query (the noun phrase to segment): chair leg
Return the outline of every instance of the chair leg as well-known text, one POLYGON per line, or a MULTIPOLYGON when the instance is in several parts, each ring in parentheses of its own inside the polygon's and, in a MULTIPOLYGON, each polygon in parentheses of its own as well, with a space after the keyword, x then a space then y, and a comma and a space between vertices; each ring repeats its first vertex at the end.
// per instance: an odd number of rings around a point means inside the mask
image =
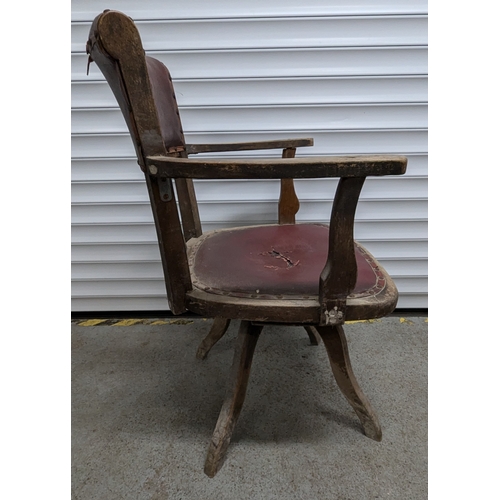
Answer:
POLYGON ((363 393, 356 380, 352 369, 348 351, 347 343, 342 326, 337 325, 335 326, 320 326, 316 327, 322 339, 328 354, 330 363, 334 376, 341 391, 355 411, 359 419, 367 437, 380 442, 382 438, 382 433, 378 419, 366 396, 363 393))
POLYGON ((316 347, 319 343, 318 340, 320 337, 318 332, 315 327, 311 326, 306 326, 304 327, 309 337, 311 345, 315 345, 316 347))
POLYGON ((231 320, 226 318, 217 317, 215 318, 210 331, 206 337, 204 338, 199 347, 196 354, 197 358, 202 360, 206 358, 208 354, 211 349, 222 337, 226 332, 229 326, 231 320))
POLYGON ((205 464, 204 471, 207 476, 212 477, 219 471, 223 464, 226 452, 230 442, 231 436, 242 408, 246 393, 253 355, 257 341, 263 327, 262 325, 254 325, 247 321, 242 321, 237 338, 233 362, 230 373, 230 381, 222 408, 211 440, 205 464))

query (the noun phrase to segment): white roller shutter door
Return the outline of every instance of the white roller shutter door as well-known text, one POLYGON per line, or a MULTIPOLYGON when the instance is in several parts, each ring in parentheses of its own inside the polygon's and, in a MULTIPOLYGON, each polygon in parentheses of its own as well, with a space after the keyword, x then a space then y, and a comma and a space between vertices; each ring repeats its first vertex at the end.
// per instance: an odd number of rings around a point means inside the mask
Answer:
MULTIPOLYGON (((369 178, 363 189, 356 216, 355 237, 375 255, 394 278, 400 292, 399 308, 427 308, 427 3, 420 1, 307 1, 302 0, 252 1, 114 1, 72 0, 72 311, 168 310, 160 258, 143 175, 135 160, 133 146, 113 95, 95 64, 86 77, 85 45, 91 21, 106 8, 119 9, 136 20, 146 51, 170 67, 188 143, 250 141, 276 138, 315 137, 315 147, 298 150, 300 156, 384 153, 404 154, 410 159, 405 177, 369 178)), ((203 230, 276 221, 279 181, 195 181, 203 230)), ((297 222, 328 222, 336 181, 298 180, 295 187, 302 203, 297 222)), ((269 152, 244 153, 239 156, 269 156, 269 152)))

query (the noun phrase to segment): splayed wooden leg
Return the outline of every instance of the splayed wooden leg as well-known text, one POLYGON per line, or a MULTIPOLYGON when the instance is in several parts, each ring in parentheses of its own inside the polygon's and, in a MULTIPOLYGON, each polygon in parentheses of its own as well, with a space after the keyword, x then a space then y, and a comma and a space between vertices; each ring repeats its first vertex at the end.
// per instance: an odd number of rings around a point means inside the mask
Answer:
POLYGON ((304 327, 309 337, 311 345, 317 345, 319 344, 318 340, 320 337, 315 327, 311 326, 306 326, 304 327))
POLYGON ((233 362, 230 373, 230 383, 211 441, 206 459, 204 471, 207 476, 214 477, 222 466, 232 434, 244 402, 254 350, 263 325, 254 325, 247 321, 242 321, 240 327, 236 344, 233 362))
POLYGON ((366 436, 377 441, 381 441, 382 437, 382 433, 378 419, 366 396, 363 393, 356 380, 352 369, 348 351, 347 343, 343 329, 339 324, 334 326, 320 326, 316 327, 321 337, 326 348, 334 376, 341 391, 354 409, 357 415, 360 420, 366 436))
POLYGON ((226 332, 229 326, 231 320, 226 318, 217 317, 215 318, 210 331, 206 337, 204 338, 197 351, 196 357, 202 360, 206 358, 208 354, 211 349, 222 337, 226 332))

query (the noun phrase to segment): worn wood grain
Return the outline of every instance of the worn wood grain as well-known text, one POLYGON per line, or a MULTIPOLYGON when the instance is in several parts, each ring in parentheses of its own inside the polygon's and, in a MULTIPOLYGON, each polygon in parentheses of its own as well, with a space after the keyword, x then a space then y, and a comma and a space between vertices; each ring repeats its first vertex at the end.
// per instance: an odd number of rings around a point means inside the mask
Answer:
POLYGON ((128 123, 133 140, 138 143, 139 161, 142 162, 144 156, 154 154, 167 154, 163 141, 156 107, 153 96, 152 88, 147 71, 144 51, 138 30, 131 19, 117 11, 109 11, 100 15, 94 22, 90 37, 93 42, 90 55, 100 68, 106 70, 104 74, 118 99, 120 104, 123 104, 122 111, 128 123), (114 69, 115 74, 111 74, 110 68, 114 69))
POLYGON ((382 431, 376 414, 368 400, 362 391, 354 375, 351 364, 347 343, 343 329, 339 324, 334 326, 318 326, 317 329, 324 343, 329 359, 333 374, 340 389, 356 413, 360 421, 366 436, 376 441, 381 441, 382 437, 382 431))
POLYGON ((365 180, 365 177, 340 178, 332 207, 330 225, 328 255, 326 264, 320 275, 319 300, 321 305, 320 325, 332 324, 341 324, 345 321, 347 297, 356 285, 357 273, 357 267, 354 248, 354 217, 360 193, 365 180))
POLYGON ((183 231, 185 240, 188 241, 189 239, 201 236, 202 230, 199 213, 194 187, 192 179, 176 179, 175 182, 179 203, 179 208, 181 215, 183 231))
POLYGON ((242 321, 240 327, 235 347, 233 362, 230 372, 229 383, 225 398, 210 444, 206 459, 204 471, 209 477, 213 477, 222 466, 229 443, 244 402, 254 352, 256 344, 263 327, 246 321, 242 321))
POLYGON ((231 320, 227 318, 218 317, 214 319, 211 329, 206 337, 204 338, 197 351, 196 357, 202 360, 206 358, 208 354, 211 349, 222 337, 226 332, 230 324, 231 320))
POLYGON ((367 156, 345 157, 322 157, 279 159, 243 159, 239 160, 229 159, 186 159, 152 155, 147 157, 147 164, 150 175, 177 178, 210 179, 251 179, 312 178, 345 177, 359 177, 402 174, 406 171, 407 158, 400 156, 367 156))
POLYGON ((317 345, 319 344, 318 339, 320 338, 319 334, 314 326, 306 326, 304 327, 309 337, 311 345, 317 345))
POLYGON ((186 150, 188 154, 237 151, 259 150, 272 149, 280 149, 313 146, 314 142, 312 138, 306 138, 302 139, 282 139, 266 141, 235 143, 213 144, 186 144, 186 150))
MULTIPOLYGON (((218 295, 193 288, 186 296, 186 303, 189 310, 203 317, 214 318, 220 316, 266 323, 275 323, 295 325, 306 324, 319 324, 320 314, 319 300, 308 299, 296 300, 278 299, 249 299, 218 295)), ((398 296, 396 287, 391 280, 382 292, 375 297, 365 298, 347 299, 346 316, 346 321, 362 320, 380 318, 390 314, 395 308, 398 296)))
MULTIPOLYGON (((278 218, 279 224, 295 224, 295 216, 301 206, 295 191, 293 179, 281 179, 280 184, 280 197, 278 203, 278 218)), ((295 158, 296 148, 287 148, 283 150, 282 158, 295 158)))
POLYGON ((146 181, 156 229, 169 306, 173 314, 180 314, 187 311, 185 298, 187 293, 192 289, 191 277, 186 254, 186 249, 177 207, 175 197, 168 201, 162 201, 157 180, 147 177, 146 181))

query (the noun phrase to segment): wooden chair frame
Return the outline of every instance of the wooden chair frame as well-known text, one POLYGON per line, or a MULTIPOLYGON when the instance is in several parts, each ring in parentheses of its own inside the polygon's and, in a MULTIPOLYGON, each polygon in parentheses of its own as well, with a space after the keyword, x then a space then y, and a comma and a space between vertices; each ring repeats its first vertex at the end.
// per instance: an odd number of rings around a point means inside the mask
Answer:
MULTIPOLYGON (((366 176, 399 175, 405 172, 407 160, 400 156, 368 156, 295 158, 296 148, 313 145, 313 139, 283 139, 251 143, 190 145, 185 142, 170 75, 161 63, 145 55, 138 30, 130 18, 118 11, 105 11, 94 20, 87 45, 90 62, 96 62, 113 90, 128 126, 135 146, 139 165, 144 172, 157 233, 169 305, 173 315, 189 312, 215 319, 211 331, 199 347, 197 356, 202 359, 226 331, 232 318, 241 320, 227 394, 210 445, 205 466, 205 473, 212 478, 222 466, 231 435, 243 404, 254 349, 263 326, 267 324, 303 325, 314 345, 321 339, 327 351, 334 376, 341 390, 357 414, 366 435, 374 440, 381 440, 381 430, 376 415, 353 375, 342 325, 347 320, 378 318, 391 313, 397 302, 397 289, 388 276, 383 274, 383 289, 375 296, 353 298, 352 293, 356 283, 357 271, 353 233, 355 209, 366 176), (329 232, 327 261, 318 279, 317 296, 293 300, 282 298, 236 297, 229 295, 216 295, 197 287, 193 264, 203 237, 192 179, 281 179, 281 192, 278 208, 279 225, 294 224, 299 205, 292 179, 327 178, 340 178, 333 202, 329 232), (283 149, 282 159, 191 159, 191 154, 248 150, 283 149)), ((372 256, 365 251, 379 273, 385 273, 372 256)))

